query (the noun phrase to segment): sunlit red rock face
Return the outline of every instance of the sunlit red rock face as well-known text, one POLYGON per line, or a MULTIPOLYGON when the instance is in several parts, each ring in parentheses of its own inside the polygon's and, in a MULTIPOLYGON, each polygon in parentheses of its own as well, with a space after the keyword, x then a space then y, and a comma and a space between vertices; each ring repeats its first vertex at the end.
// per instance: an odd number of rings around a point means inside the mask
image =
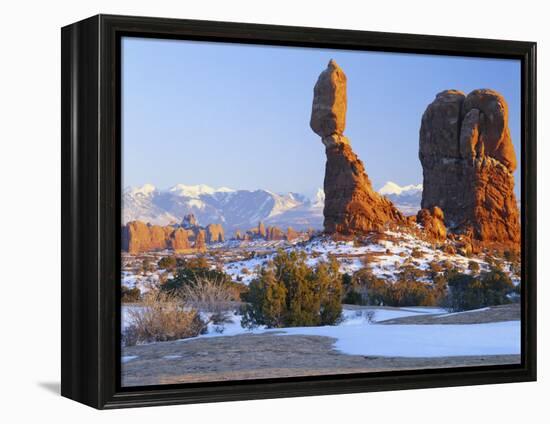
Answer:
POLYGON ((447 234, 444 218, 444 213, 439 207, 435 206, 430 209, 421 209, 416 216, 416 222, 422 226, 427 237, 432 241, 441 242, 446 240, 447 234))
POLYGON ((404 223, 404 218, 389 200, 374 191, 361 161, 353 151, 348 140, 344 135, 347 103, 346 90, 347 79, 343 71, 332 59, 325 70, 321 73, 315 86, 310 125, 313 131, 320 136, 325 147, 327 158, 324 182, 325 199, 324 214, 324 231, 329 234, 355 235, 381 229, 389 223, 404 223))
POLYGON ((423 114, 421 127, 419 156, 423 167, 423 189, 422 208, 439 207, 443 210, 447 227, 453 232, 470 235, 474 239, 483 242, 502 243, 519 247, 520 235, 519 213, 514 192, 514 181, 513 172, 516 167, 516 158, 508 126, 508 107, 503 97, 495 91, 484 89, 472 91, 467 97, 461 91, 449 90, 439 93, 423 114))
POLYGON ((221 224, 211 224, 204 228, 195 225, 188 228, 173 226, 164 226, 150 225, 140 221, 131 221, 122 228, 122 249, 132 254, 169 249, 177 253, 189 252, 190 250, 203 251, 206 249, 206 243, 211 243, 224 241, 224 232, 221 224))
POLYGON ((209 243, 223 242, 225 240, 225 236, 223 228, 221 224, 210 224, 205 227, 206 233, 206 241, 209 243))

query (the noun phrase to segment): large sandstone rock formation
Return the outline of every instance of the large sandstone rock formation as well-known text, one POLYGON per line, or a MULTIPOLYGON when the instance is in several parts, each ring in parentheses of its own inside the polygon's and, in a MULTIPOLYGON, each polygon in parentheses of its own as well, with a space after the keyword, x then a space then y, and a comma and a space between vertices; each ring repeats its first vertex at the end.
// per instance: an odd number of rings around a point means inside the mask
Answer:
POLYGON ((444 213, 439 207, 435 206, 430 209, 422 209, 417 213, 416 222, 424 228, 425 235, 431 240, 439 242, 445 241, 447 236, 447 232, 444 220, 444 213))
POLYGON ((148 225, 140 221, 133 221, 128 223, 123 227, 122 238, 122 249, 131 253, 137 253, 149 248, 151 244, 151 239, 149 227, 148 225))
POLYGON ((195 250, 201 251, 205 251, 206 249, 206 234, 205 230, 201 229, 199 229, 196 234, 195 241, 193 246, 195 250))
POLYGON ((170 242, 167 247, 173 249, 176 253, 183 252, 191 248, 191 245, 189 240, 187 231, 181 228, 177 228, 171 233, 170 238, 170 242))
POLYGON ((266 231, 266 240, 270 241, 275 240, 283 240, 285 239, 285 235, 283 231, 279 228, 275 226, 269 226, 266 231))
POLYGON ((209 243, 224 242, 225 240, 225 236, 223 228, 221 224, 210 224, 205 227, 206 233, 206 242, 209 243))
POLYGON ((286 239, 289 241, 291 241, 299 237, 301 235, 291 227, 288 227, 287 230, 286 235, 286 239))
POLYGON ((132 254, 170 249, 177 253, 182 253, 194 250, 204 251, 206 248, 206 243, 211 243, 224 241, 224 231, 221 224, 210 224, 205 229, 197 225, 186 228, 182 226, 174 226, 170 225, 166 226, 150 225, 140 221, 131 221, 122 228, 122 249, 132 254))
POLYGON ((457 90, 449 90, 439 93, 423 114, 420 135, 419 155, 424 174, 422 208, 440 207, 444 211, 446 225, 454 232, 468 235, 479 241, 518 245, 520 238, 520 228, 519 213, 514 192, 514 181, 513 172, 516 167, 516 158, 508 126, 508 109, 504 97, 492 90, 483 89, 473 91, 467 96, 457 90))
POLYGON ((320 136, 325 147, 327 158, 324 182, 325 201, 324 212, 324 228, 326 233, 349 235, 363 234, 372 230, 379 230, 389 223, 404 223, 404 218, 389 200, 374 191, 362 163, 352 149, 349 140, 344 136, 347 102, 346 86, 347 80, 343 71, 332 59, 325 70, 321 73, 315 86, 310 125, 313 131, 320 136))

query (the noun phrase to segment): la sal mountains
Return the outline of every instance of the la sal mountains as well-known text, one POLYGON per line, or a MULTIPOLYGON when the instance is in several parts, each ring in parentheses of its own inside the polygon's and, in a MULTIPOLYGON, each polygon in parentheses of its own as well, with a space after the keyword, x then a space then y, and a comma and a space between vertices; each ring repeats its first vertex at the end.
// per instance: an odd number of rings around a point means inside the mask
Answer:
MULTIPOLYGON (((135 220, 158 225, 181 223, 185 215, 193 214, 201 224, 217 223, 222 224, 228 236, 237 230, 245 230, 257 225, 259 221, 282 228, 291 227, 297 230, 305 230, 309 228, 323 229, 324 192, 320 188, 312 200, 304 195, 291 192, 282 194, 263 189, 253 190, 236 190, 225 187, 215 188, 205 185, 190 185, 178 184, 168 189, 162 190, 150 184, 146 184, 140 187, 127 187, 123 193, 123 224, 135 220)), ((406 215, 415 214, 420 208, 422 193, 422 185, 410 185, 402 187, 392 182, 387 182, 378 192, 387 197, 406 215)))

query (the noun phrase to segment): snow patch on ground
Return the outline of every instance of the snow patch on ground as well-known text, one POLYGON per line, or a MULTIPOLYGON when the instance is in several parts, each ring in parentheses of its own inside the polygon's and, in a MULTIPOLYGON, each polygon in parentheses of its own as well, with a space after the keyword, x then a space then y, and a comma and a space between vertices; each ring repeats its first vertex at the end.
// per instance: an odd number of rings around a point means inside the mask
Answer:
POLYGON ((478 309, 451 313, 445 313, 444 315, 438 316, 435 318, 440 318, 452 316, 457 315, 466 314, 475 312, 479 312, 486 311, 490 309, 490 307, 486 307, 478 309))
MULTIPOLYGON (((343 313, 343 321, 335 326, 301 327, 267 329, 263 327, 244 329, 241 325, 241 316, 234 313, 230 314, 232 322, 224 325, 222 332, 215 325, 210 324, 208 333, 197 337, 202 338, 232 336, 244 334, 252 334, 275 333, 281 336, 290 335, 303 335, 324 336, 336 339, 333 347, 344 354, 370 356, 405 357, 428 357, 517 354, 521 352, 520 334, 521 328, 519 321, 513 321, 483 324, 453 325, 379 325, 375 322, 408 316, 430 314, 442 314, 444 310, 437 308, 398 308, 394 309, 361 309, 357 310, 345 309, 343 313), (369 317, 368 311, 373 311, 374 315, 369 317)), ((184 343, 195 338, 180 340, 184 343)))
POLYGON ((483 324, 457 325, 362 325, 287 328, 283 330, 285 335, 301 334, 332 337, 336 339, 334 347, 343 353, 354 355, 398 357, 429 357, 516 354, 520 354, 521 350, 520 336, 521 328, 519 320, 495 323, 483 324))

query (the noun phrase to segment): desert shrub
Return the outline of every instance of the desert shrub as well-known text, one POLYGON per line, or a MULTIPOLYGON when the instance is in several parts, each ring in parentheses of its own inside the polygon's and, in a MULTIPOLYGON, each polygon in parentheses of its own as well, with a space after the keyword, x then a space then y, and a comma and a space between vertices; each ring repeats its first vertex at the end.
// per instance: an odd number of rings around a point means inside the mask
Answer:
POLYGON ((411 256, 415 258, 422 258, 424 255, 422 251, 419 248, 415 247, 414 247, 411 252, 411 256))
POLYGON ((364 305, 366 304, 366 300, 361 293, 358 292, 353 289, 352 289, 348 291, 347 291, 344 297, 343 302, 344 304, 353 305, 364 305))
POLYGON ((443 307, 445 304, 445 300, 447 293, 448 286, 447 285, 447 279, 444 275, 438 274, 432 278, 433 285, 432 286, 433 296, 435 301, 435 305, 443 307))
POLYGON ((511 265, 510 269, 514 274, 519 275, 521 274, 521 263, 519 262, 512 262, 511 265))
POLYGON ((504 253, 504 258, 509 262, 516 263, 520 262, 520 256, 518 251, 514 250, 506 250, 504 253))
POLYGON ((429 284, 408 279, 405 280, 401 279, 391 284, 388 285, 385 298, 385 304, 389 306, 401 307, 404 306, 432 306, 436 304, 435 294, 432 286, 429 284))
POLYGON ((153 267, 149 258, 145 258, 142 260, 141 267, 141 272, 144 274, 153 270, 153 267))
POLYGON ((215 314, 220 314, 232 308, 232 301, 235 300, 235 294, 231 285, 221 278, 210 278, 206 276, 197 276, 194 280, 182 285, 178 294, 183 299, 186 304, 202 312, 209 312, 215 314))
POLYGON ((286 299, 287 291, 284 285, 275 276, 275 271, 271 268, 262 268, 259 277, 255 279, 250 283, 248 293, 245 295, 243 300, 247 301, 249 304, 242 307, 242 313, 243 317, 241 322, 243 327, 253 327, 259 325, 264 325, 270 328, 282 327, 285 323, 285 316, 287 308, 286 303, 286 299))
POLYGON ((344 296, 342 302, 345 304, 363 305, 366 304, 366 293, 363 292, 363 287, 359 286, 351 275, 345 272, 342 277, 343 291, 344 289, 344 296))
POLYGON ((210 265, 207 258, 203 255, 199 255, 194 257, 183 259, 178 266, 178 267, 191 269, 206 269, 210 267, 210 265))
POLYGON ((345 303, 365 305, 384 305, 386 300, 387 287, 388 283, 383 280, 376 277, 367 269, 363 268, 354 273, 352 281, 352 286, 346 295, 346 300, 345 303), (348 294, 350 294, 350 298, 347 298, 348 294))
POLYGON ((135 287, 134 288, 130 288, 122 284, 121 289, 121 301, 124 303, 134 303, 139 301, 141 297, 141 293, 139 289, 135 287))
POLYGON ((304 252, 287 252, 280 250, 269 264, 260 269, 259 276, 250 283, 248 293, 242 297, 247 303, 242 309, 243 318, 242 323, 243 327, 253 327, 259 325, 264 325, 270 328, 300 326, 332 325, 339 321, 341 314, 342 280, 338 272, 339 264, 333 257, 327 262, 319 262, 316 267, 309 267, 306 263, 306 256, 304 252))
POLYGON ((158 261, 157 266, 161 269, 171 270, 176 268, 177 264, 177 260, 176 257, 172 256, 165 256, 158 261))
POLYGON ((344 273, 342 276, 342 283, 345 289, 350 288, 353 283, 353 279, 352 275, 348 274, 349 273, 344 273))
POLYGON ((468 269, 474 274, 478 274, 480 270, 480 266, 478 262, 473 261, 469 261, 468 265, 468 269))
POLYGON ((491 267, 496 266, 496 261, 495 257, 488 253, 486 253, 485 256, 485 262, 491 267))
POLYGON ((138 342, 139 338, 139 334, 138 327, 134 325, 130 325, 123 330, 121 336, 121 342, 123 346, 135 346, 138 342))
POLYGON ((478 275, 470 275, 458 272, 453 272, 448 275, 448 290, 444 305, 451 311, 459 311, 477 309, 484 307, 511 303, 510 295, 514 293, 515 288, 509 276, 499 268, 493 266, 489 272, 484 272, 478 275))
POLYGON ((189 261, 178 267, 173 278, 166 281, 164 285, 162 285, 162 290, 176 294, 181 292, 182 287, 195 284, 199 281, 206 280, 215 281, 221 284, 231 285, 231 277, 222 271, 210 268, 208 263, 199 258, 195 260, 189 261))
POLYGON ((429 270, 431 278, 433 279, 439 274, 444 271, 444 270, 443 266, 436 261, 431 261, 429 264, 429 270))
POLYGON ((501 269, 497 267, 493 267, 489 272, 483 274, 482 279, 485 289, 485 302, 487 306, 492 305, 497 305, 510 303, 509 294, 515 292, 515 287, 509 276, 501 269))
POLYGON ((198 336, 206 330, 206 324, 200 317, 196 309, 185 307, 180 298, 172 294, 160 291, 161 292, 149 292, 143 296, 143 300, 139 306, 128 311, 129 320, 132 324, 123 332, 123 339, 127 343, 143 343, 181 339, 198 336))
POLYGON ((317 287, 320 305, 320 325, 332 325, 340 321, 342 310, 341 301, 343 293, 342 278, 339 272, 339 264, 336 259, 332 258, 327 262, 319 262, 315 269, 310 284, 317 287))
POLYGON ((421 278, 425 277, 425 272, 414 265, 412 264, 404 264, 399 268, 399 272, 398 275, 400 279, 407 280, 417 280, 421 278))
POLYGON ((450 260, 446 260, 442 262, 442 266, 445 271, 446 272, 455 269, 455 265, 450 260))

